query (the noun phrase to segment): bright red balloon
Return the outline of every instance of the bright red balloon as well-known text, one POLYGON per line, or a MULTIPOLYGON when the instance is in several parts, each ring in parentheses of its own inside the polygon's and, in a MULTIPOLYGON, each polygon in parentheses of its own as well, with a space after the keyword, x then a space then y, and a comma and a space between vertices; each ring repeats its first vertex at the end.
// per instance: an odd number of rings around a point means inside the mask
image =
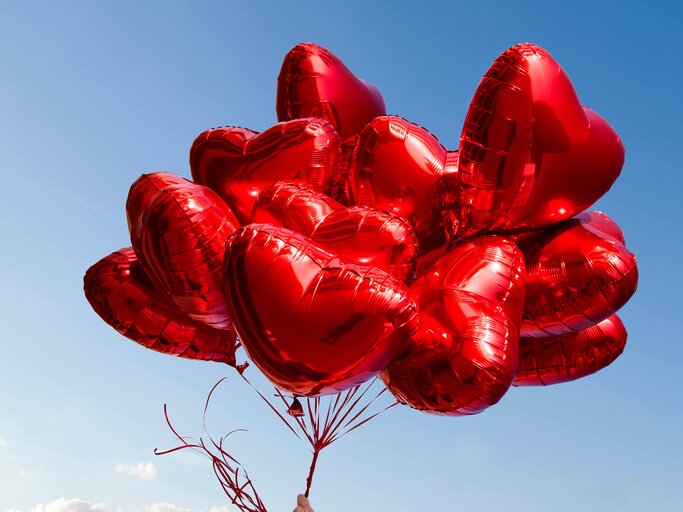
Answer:
POLYGON ((285 227, 309 237, 327 251, 358 264, 376 267, 402 280, 412 279, 414 273, 418 248, 418 243, 410 224, 401 218, 384 211, 363 207, 346 207, 326 196, 296 184, 278 182, 266 188, 260 195, 253 212, 253 222, 285 227))
POLYGON ((289 230, 268 225, 253 224, 239 229, 231 239, 226 250, 225 269, 226 292, 231 314, 239 337, 249 357, 274 385, 287 392, 311 396, 338 392, 362 383, 375 375, 404 350, 408 338, 415 330, 416 305, 400 282, 379 269, 349 263, 325 251, 307 237, 289 230))
MULTIPOLYGON (((185 180, 182 184, 169 186, 158 191, 149 201, 142 212, 128 210, 131 227, 131 242, 136 254, 156 288, 168 294, 176 304, 180 308, 194 320, 216 328, 226 328, 231 324, 223 291, 223 282, 221 273, 225 244, 228 238, 239 226, 237 219, 217 194, 210 189, 185 180)), ((131 188, 127 205, 140 205, 147 196, 150 177, 143 175, 131 188)))
POLYGON ((315 190, 334 196, 340 194, 343 187, 341 147, 339 137, 332 125, 323 120, 309 118, 277 124, 260 134, 244 128, 224 127, 207 130, 196 138, 190 152, 190 164, 193 178, 195 182, 213 189, 223 198, 242 224, 250 223, 253 206, 260 192, 271 183, 281 180, 295 180, 302 181, 315 190))
MULTIPOLYGON (((129 192, 126 205, 126 211, 129 233, 133 232, 133 223, 139 223, 145 210, 152 199, 157 192, 173 185, 187 184, 189 181, 176 174, 168 172, 153 172, 144 174, 134 183, 129 192)), ((135 229, 138 229, 136 225, 135 229)))
POLYGON ((386 114, 383 98, 376 87, 358 78, 330 51, 313 43, 301 43, 294 47, 285 57, 278 79, 276 111, 279 121, 285 121, 308 117, 316 117, 328 120, 337 130, 344 140, 356 135, 365 124, 375 117, 386 114))
POLYGON ((527 294, 521 329, 521 336, 528 337, 555 336, 584 329, 609 317, 628 301, 636 290, 638 278, 636 258, 622 243, 623 237, 615 238, 608 233, 620 235, 621 231, 615 223, 605 215, 597 212, 585 212, 572 219, 534 234, 525 236, 518 241, 527 265, 527 294))
POLYGON ((464 243, 456 247, 434 263, 410 288, 411 295, 417 300, 419 308, 418 331, 410 340, 409 348, 403 355, 388 366, 381 376, 387 387, 400 402, 428 413, 451 415, 465 415, 478 413, 498 402, 511 385, 518 365, 518 342, 519 324, 524 301, 525 273, 522 255, 514 243, 499 237, 482 237, 464 243))
POLYGON ((84 278, 84 290, 87 299, 95 311, 104 321, 126 337, 149 349, 186 358, 220 362, 235 366, 236 335, 232 327, 220 330, 194 322, 187 316, 165 295, 154 288, 136 257, 132 248, 123 248, 102 259, 87 271, 84 278))
POLYGON ((432 134, 423 128, 397 116, 383 116, 374 119, 359 133, 349 167, 349 194, 351 203, 383 209, 410 221, 413 225, 420 241, 422 251, 427 252, 445 243, 445 234, 441 218, 441 207, 439 199, 438 181, 444 174, 457 172, 457 152, 447 151, 432 134))
POLYGON ((505 51, 492 65, 482 80, 470 105, 462 133, 459 154, 458 174, 444 177, 444 198, 448 228, 454 238, 472 236, 483 232, 541 228, 569 218, 589 207, 609 189, 618 176, 624 161, 624 149, 620 139, 607 122, 596 113, 582 106, 567 75, 546 50, 529 43, 515 46, 505 51))
POLYGON ((542 386, 572 381, 594 373, 609 365, 623 352, 627 338, 627 333, 620 319, 614 315, 597 324, 573 333, 545 338, 521 338, 519 366, 514 382, 514 386, 542 386))

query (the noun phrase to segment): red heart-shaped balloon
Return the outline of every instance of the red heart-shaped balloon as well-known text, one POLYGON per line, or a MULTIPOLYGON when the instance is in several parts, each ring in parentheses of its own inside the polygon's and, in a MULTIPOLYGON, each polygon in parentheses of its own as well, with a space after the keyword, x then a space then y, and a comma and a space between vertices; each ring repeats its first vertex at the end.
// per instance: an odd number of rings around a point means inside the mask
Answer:
POLYGON ((312 43, 301 43, 296 46, 285 56, 278 80, 276 109, 279 122, 308 117, 315 117, 326 119, 336 128, 343 140, 352 137, 371 119, 386 113, 383 99, 376 87, 358 78, 345 66, 341 60, 325 48, 312 43))
POLYGON ((615 223, 605 215, 597 212, 584 212, 573 219, 534 234, 524 236, 518 242, 524 255, 527 267, 527 294, 521 329, 521 336, 528 337, 556 336, 584 329, 609 317, 625 304, 636 290, 638 278, 636 258, 622 243, 623 237, 615 238, 611 234, 620 235, 621 231, 615 223))
POLYGON ((519 366, 514 382, 514 386, 542 386, 572 381, 594 373, 609 365, 623 352, 627 338, 627 333, 620 319, 615 314, 599 323, 582 330, 563 335, 544 338, 521 338, 519 366))
POLYGON ((349 167, 349 194, 351 203, 386 210, 411 222, 417 234, 422 252, 426 252, 444 244, 445 234, 441 219, 441 208, 437 186, 439 179, 445 174, 456 171, 457 152, 449 152, 425 129, 397 116, 382 116, 372 120, 360 133, 355 146, 349 167))
POLYGON ((219 330, 192 321, 165 295, 154 288, 136 257, 132 248, 123 248, 102 259, 87 271, 84 278, 84 290, 87 299, 95 311, 104 321, 126 337, 149 349, 186 358, 220 362, 235 366, 236 335, 232 326, 219 330))
POLYGON ((308 238, 287 229, 260 224, 254 224, 239 229, 231 238, 226 251, 225 268, 226 295, 238 335, 249 357, 274 385, 285 391, 308 396, 339 392, 364 382, 385 368, 388 363, 402 352, 415 326, 416 306, 401 283, 381 270, 349 263, 327 252, 308 238))
MULTIPOLYGON (((236 218, 218 195, 208 188, 183 179, 184 183, 166 187, 155 193, 138 218, 140 212, 133 209, 128 211, 131 227, 131 242, 137 256, 157 289, 168 294, 177 305, 194 320, 216 328, 226 328, 231 324, 223 291, 222 266, 226 240, 239 226, 236 218)), ((128 205, 139 205, 149 191, 149 177, 144 175, 130 187, 128 205)))
POLYGON ((264 189, 258 198, 253 215, 253 222, 281 226, 302 234, 316 242, 327 251, 358 264, 377 267, 401 280, 411 279, 414 273, 418 248, 418 242, 410 225, 403 219, 384 211, 363 207, 346 207, 326 196, 296 184, 278 182, 264 189))
POLYGON ((618 176, 624 161, 624 149, 619 137, 603 118, 581 105, 570 80, 558 63, 542 48, 528 43, 515 46, 505 51, 492 65, 480 83, 469 108, 463 129, 459 153, 458 174, 444 178, 446 218, 454 218, 456 223, 445 222, 453 237, 476 235, 483 232, 541 228, 569 218, 589 207, 609 189, 618 176))
POLYGON ((193 178, 195 182, 213 189, 223 198, 242 224, 250 223, 252 210, 257 197, 266 186, 278 180, 299 180, 316 190, 331 195, 338 195, 343 184, 340 140, 332 125, 322 119, 300 119, 277 124, 260 134, 244 128, 224 127, 208 130, 199 135, 193 144, 190 153, 190 164, 193 178))
POLYGON ((154 173, 143 174, 132 186, 127 199, 126 206, 126 211, 129 233, 132 233, 134 229, 133 223, 139 223, 148 205, 156 193, 170 186, 176 185, 187 184, 187 180, 176 174, 168 172, 152 172, 154 173))
POLYGON ((525 272, 522 254, 514 243, 499 237, 481 237, 458 246, 439 259, 411 285, 410 292, 417 300, 419 309, 418 330, 410 339, 408 350, 403 355, 388 366, 381 376, 387 387, 399 401, 419 410, 436 414, 457 415, 475 414, 498 402, 511 385, 518 365, 518 343, 519 323, 524 301, 525 272))

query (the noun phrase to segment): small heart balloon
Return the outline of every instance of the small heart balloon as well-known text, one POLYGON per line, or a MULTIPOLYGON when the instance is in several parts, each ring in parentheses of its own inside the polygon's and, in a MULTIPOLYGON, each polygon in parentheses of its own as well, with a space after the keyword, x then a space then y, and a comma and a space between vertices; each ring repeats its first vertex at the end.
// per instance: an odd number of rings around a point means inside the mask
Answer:
POLYGON ((589 207, 609 189, 618 176, 624 161, 624 148, 618 136, 605 120, 596 113, 582 106, 567 75, 546 50, 529 43, 515 46, 505 51, 492 65, 480 83, 469 108, 461 136, 458 172, 443 179, 446 226, 453 238, 472 236, 483 232, 541 228, 569 218, 589 207))
POLYGON ((339 138, 332 125, 322 119, 300 119, 277 124, 260 134, 247 129, 235 127, 224 127, 208 130, 199 135, 193 144, 190 153, 190 164, 193 178, 196 183, 209 187, 220 195, 238 218, 241 224, 250 223, 253 206, 260 192, 268 185, 279 180, 299 180, 316 190, 331 195, 338 195, 342 186, 341 146, 339 138))
POLYGON ((173 185, 187 184, 187 180, 176 174, 168 172, 152 172, 154 173, 143 174, 139 179, 135 181, 130 190, 126 204, 126 211, 129 233, 138 228, 133 226, 134 223, 139 223, 147 206, 157 192, 173 185))
POLYGON ((608 233, 620 235, 621 231, 615 223, 605 215, 597 212, 585 212, 572 219, 535 234, 525 236, 518 241, 527 265, 527 291, 520 336, 529 337, 555 336, 584 329, 609 317, 628 301, 636 290, 638 278, 636 258, 622 243, 623 237, 615 238, 608 233))
POLYGON ((379 269, 349 263, 327 252, 308 238, 287 229, 265 225, 254 224, 240 229, 231 238, 226 251, 225 266, 225 282, 230 312, 240 339, 249 357, 274 385, 287 392, 310 396, 339 392, 364 382, 384 369, 388 363, 402 352, 415 327, 416 306, 401 283, 379 269))
POLYGON ((355 146, 349 167, 349 194, 351 203, 386 210, 411 222, 414 227, 421 245, 421 251, 427 252, 443 244, 446 238, 441 218, 441 208, 437 184, 442 175, 457 171, 457 152, 448 152, 433 135, 423 128, 397 116, 382 116, 372 120, 360 133, 355 146))
POLYGON ((615 314, 599 323, 582 330, 568 334, 544 338, 521 338, 519 366, 514 382, 514 386, 542 386, 572 381, 594 373, 609 365, 623 352, 627 338, 627 333, 620 319, 615 314))
MULTIPOLYGON (((157 289, 168 294, 176 304, 180 308, 194 320, 216 328, 227 328, 231 324, 223 291, 223 282, 221 273, 225 244, 228 238, 239 226, 237 219, 217 194, 210 189, 184 180, 184 183, 167 187, 157 192, 145 207, 141 217, 137 219, 133 210, 128 211, 132 226, 131 237, 132 245, 147 274, 157 289)), ((143 185, 151 179, 144 176, 130 188, 128 205, 141 204, 138 194, 146 194, 148 189, 143 185)))
POLYGON ((186 358, 220 362, 235 366, 236 335, 233 328, 218 330, 192 321, 165 295, 154 288, 137 259, 132 248, 123 248, 102 259, 87 271, 84 278, 84 290, 87 299, 95 311, 104 321, 126 337, 149 349, 186 358))
POLYGON ((481 237, 458 246, 439 259, 411 285, 410 292, 416 298, 419 308, 418 330, 410 339, 408 349, 403 355, 388 366, 381 376, 388 389, 401 402, 419 410, 435 414, 456 415, 475 414, 498 402, 511 385, 518 365, 518 341, 519 323, 524 300, 524 265, 521 253, 514 243, 499 237, 481 237))
POLYGON ((326 196, 296 184, 278 182, 266 188, 260 195, 253 212, 253 222, 285 227, 309 237, 326 250, 355 263, 379 268, 403 281, 413 278, 418 250, 418 242, 410 225, 401 218, 387 212, 363 207, 346 207, 326 196))
POLYGON ((386 113, 383 98, 375 86, 357 78, 331 51, 312 43, 301 43, 294 47, 285 57, 278 79, 276 110, 279 122, 308 117, 317 117, 327 120, 333 125, 344 140, 354 136, 371 119, 386 113))

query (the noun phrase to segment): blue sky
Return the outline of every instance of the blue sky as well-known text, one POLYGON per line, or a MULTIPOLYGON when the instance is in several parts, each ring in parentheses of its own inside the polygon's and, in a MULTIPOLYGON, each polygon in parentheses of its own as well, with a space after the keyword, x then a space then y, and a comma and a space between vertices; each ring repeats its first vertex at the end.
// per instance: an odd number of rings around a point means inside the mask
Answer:
POLYGON ((573 2, 554 7, 544 2, 446 2, 442 4, 339 2, 332 6, 309 2, 249 5, 245 2, 73 2, 3 2, 0 6, 0 144, 4 213, 0 218, 3 241, 0 262, 0 510, 63 512, 95 510, 167 512, 182 508, 200 512, 226 504, 207 463, 193 455, 154 457, 153 448, 173 445, 163 420, 162 405, 168 403, 176 425, 183 433, 199 434, 204 396, 220 377, 231 375, 217 395, 208 421, 216 434, 246 426, 235 447, 273 512, 292 510, 294 495, 302 490, 308 464, 307 450, 277 423, 250 390, 219 365, 184 361, 147 351, 119 336, 91 311, 81 291, 84 270, 107 253, 129 244, 123 207, 129 186, 143 171, 168 170, 188 176, 188 149, 195 136, 208 127, 231 124, 262 130, 275 122, 275 82, 283 55, 299 41, 316 41, 339 55, 355 73, 380 87, 389 111, 429 128, 448 148, 456 148, 467 105, 483 73, 501 51, 518 42, 531 41, 547 48, 569 73, 583 102, 604 116, 624 139, 628 158, 620 179, 597 206, 619 222, 640 265, 640 290, 620 314, 630 332, 626 352, 609 369, 581 381, 543 389, 512 389, 496 407, 472 418, 441 418, 397 408, 332 446, 320 461, 312 498, 318 512, 361 510, 600 511, 679 510, 683 462, 680 368, 683 358, 680 297, 683 286, 680 199, 683 183, 679 153, 683 136, 681 8, 673 3, 573 2))

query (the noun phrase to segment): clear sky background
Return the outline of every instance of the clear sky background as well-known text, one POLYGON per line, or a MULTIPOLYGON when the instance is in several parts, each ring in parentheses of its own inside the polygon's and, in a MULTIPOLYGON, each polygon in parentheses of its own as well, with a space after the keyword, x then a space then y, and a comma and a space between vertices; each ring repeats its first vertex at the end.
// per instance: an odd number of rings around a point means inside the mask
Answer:
POLYGON ((583 102, 603 115, 623 138, 628 156, 621 177, 597 206, 622 225, 629 247, 639 256, 640 289, 620 314, 630 333, 626 352, 609 368, 582 381, 546 388, 512 389, 498 405, 473 418, 442 418, 396 408, 324 451, 311 497, 318 512, 446 510, 527 512, 681 510, 683 471, 681 379, 683 358, 681 326, 681 189, 680 151, 683 144, 681 9, 675 2, 565 2, 555 7, 546 2, 449 2, 420 5, 415 2, 282 2, 254 5, 243 2, 0 2, 0 149, 2 180, 0 283, 0 510, 63 512, 73 510, 173 511, 174 507, 207 512, 226 503, 207 463, 197 456, 153 456, 153 449, 173 446, 161 409, 167 402, 178 430, 188 434, 201 434, 201 411, 206 394, 219 377, 230 376, 217 395, 208 421, 215 434, 246 426, 234 446, 272 512, 292 510, 295 493, 302 491, 310 457, 305 448, 268 412, 258 398, 222 365, 186 361, 150 352, 118 335, 93 313, 82 294, 83 271, 104 255, 129 244, 124 208, 128 187, 143 172, 167 169, 189 177, 188 150, 195 136, 208 127, 233 124, 263 130, 275 122, 276 79, 283 56, 296 42, 313 41, 332 49, 358 75, 380 87, 389 111, 429 128, 448 148, 456 148, 468 103, 483 73, 500 52, 517 42, 532 41, 548 49, 569 73, 583 102), (135 472, 137 463, 154 465, 135 472))

